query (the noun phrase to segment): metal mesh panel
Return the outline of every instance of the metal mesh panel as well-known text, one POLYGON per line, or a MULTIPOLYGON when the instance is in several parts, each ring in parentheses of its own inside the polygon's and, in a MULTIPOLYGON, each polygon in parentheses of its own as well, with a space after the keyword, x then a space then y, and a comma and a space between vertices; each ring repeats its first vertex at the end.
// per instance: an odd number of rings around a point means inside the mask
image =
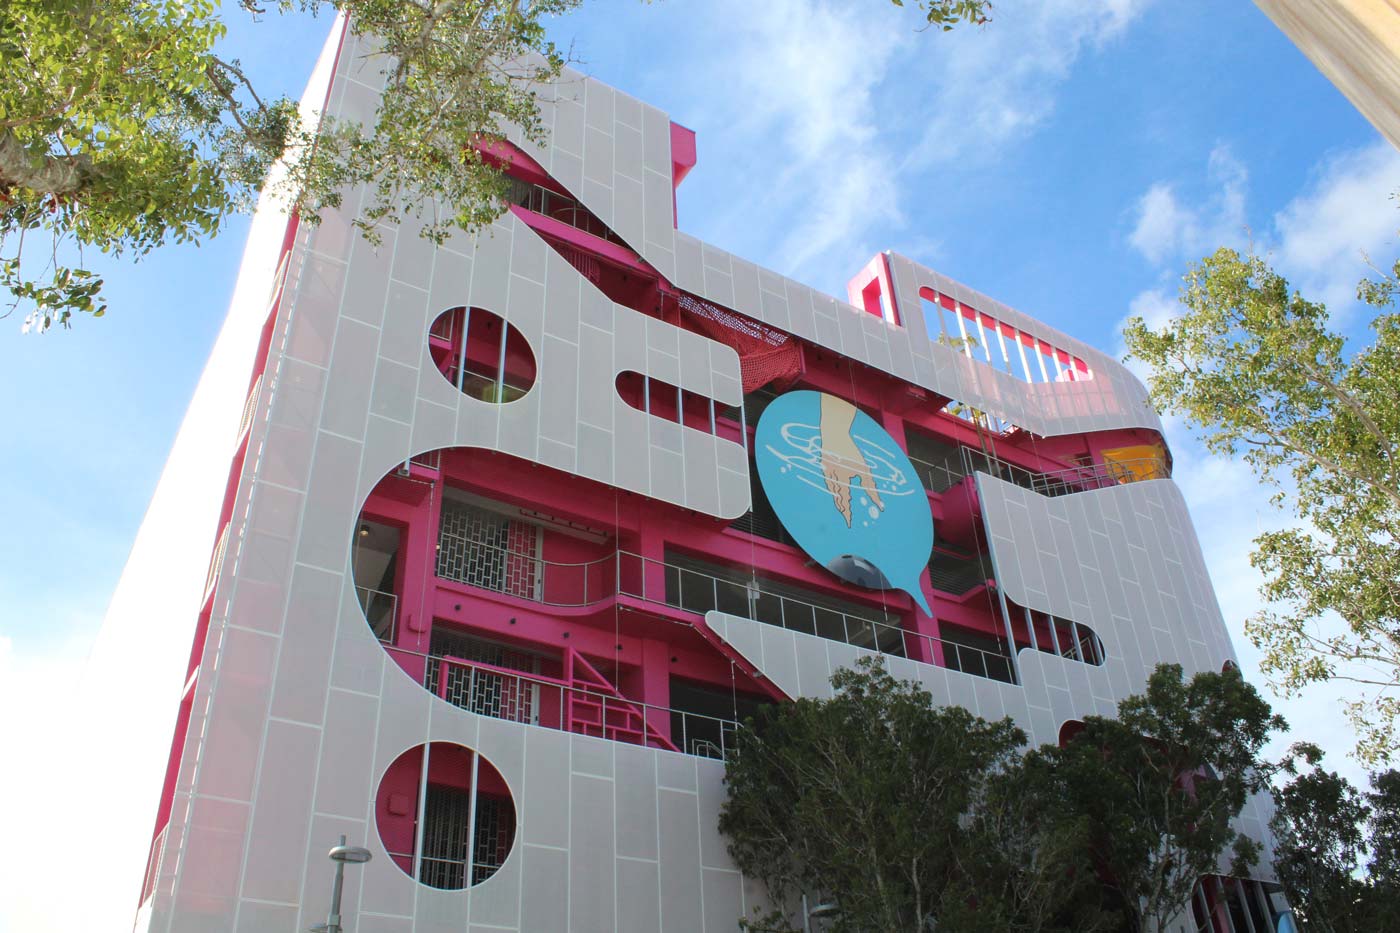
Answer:
POLYGON ((472 796, 467 790, 430 784, 425 807, 425 824, 419 880, 430 887, 453 890, 465 887, 470 856, 471 884, 478 884, 494 875, 509 853, 515 833, 514 809, 509 800, 485 795, 477 795, 475 835, 470 845, 472 796))
POLYGON ((477 806, 474 860, 472 868, 472 885, 478 884, 494 875, 508 855, 514 837, 514 809, 508 800, 485 796, 479 796, 477 806))
POLYGON ((945 546, 934 551, 929 562, 930 582, 934 589, 955 595, 961 595, 991 579, 992 573, 980 554, 961 554, 945 546))
POLYGON ((466 866, 469 853, 468 840, 470 829, 471 794, 465 790, 429 784, 425 809, 425 825, 419 881, 432 887, 443 889, 460 889, 465 887, 466 866))
MULTIPOLYGON (((474 713, 521 723, 538 723, 538 687, 505 674, 454 665, 447 667, 445 688, 440 694, 442 665, 431 659, 427 665, 426 686, 431 693, 443 696, 449 703, 474 713)), ((430 650, 431 658, 452 657, 528 673, 539 673, 539 656, 457 632, 438 630, 431 635, 430 650)))
POLYGON ((534 525, 463 503, 445 500, 442 508, 437 559, 437 576, 524 599, 539 600, 538 532, 534 525))

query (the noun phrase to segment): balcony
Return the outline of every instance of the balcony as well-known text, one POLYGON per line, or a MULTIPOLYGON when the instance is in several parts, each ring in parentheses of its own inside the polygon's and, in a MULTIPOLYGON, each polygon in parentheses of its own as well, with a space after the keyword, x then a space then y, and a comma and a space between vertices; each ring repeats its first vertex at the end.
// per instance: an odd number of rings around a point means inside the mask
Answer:
POLYGON ((445 702, 479 715, 709 758, 724 759, 734 748, 739 724, 733 720, 648 704, 621 696, 594 670, 582 680, 547 677, 459 657, 429 654, 424 685, 445 702))
POLYGON ((1045 496, 1051 497, 1113 487, 1141 480, 1169 478, 1170 474, 1164 462, 1157 458, 1149 458, 1092 464, 1047 472, 1038 472, 1014 465, 989 454, 976 453, 964 447, 962 452, 968 474, 974 470, 985 473, 1045 496))
POLYGON ((793 594, 795 588, 762 578, 739 579, 696 565, 649 558, 622 550, 590 562, 568 563, 545 560, 530 553, 443 532, 437 573, 441 578, 507 596, 559 608, 582 608, 620 597, 700 616, 713 610, 887 654, 926 660, 944 658, 944 666, 978 676, 1010 682, 1007 653, 904 629, 896 616, 875 608, 826 606, 793 594))

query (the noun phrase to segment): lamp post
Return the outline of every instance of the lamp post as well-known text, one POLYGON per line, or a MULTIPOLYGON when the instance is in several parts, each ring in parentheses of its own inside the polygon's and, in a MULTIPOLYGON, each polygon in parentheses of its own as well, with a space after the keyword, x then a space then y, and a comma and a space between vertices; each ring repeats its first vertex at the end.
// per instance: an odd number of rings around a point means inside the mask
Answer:
POLYGON ((346 836, 341 834, 338 845, 329 850, 328 856, 336 865, 329 915, 326 924, 316 924, 310 928, 311 933, 342 933, 341 917, 340 913, 343 883, 344 867, 346 863, 361 864, 370 861, 372 854, 368 849, 356 846, 348 846, 346 836))
POLYGON ((812 933, 811 920, 834 916, 839 913, 839 904, 834 901, 819 904, 809 909, 807 896, 803 893, 801 902, 802 908, 804 933, 812 933))

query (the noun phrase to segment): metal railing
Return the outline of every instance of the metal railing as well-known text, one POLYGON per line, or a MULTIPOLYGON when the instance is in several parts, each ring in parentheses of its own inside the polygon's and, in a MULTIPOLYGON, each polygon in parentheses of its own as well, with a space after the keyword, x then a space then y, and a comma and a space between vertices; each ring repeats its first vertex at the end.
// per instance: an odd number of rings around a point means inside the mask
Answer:
POLYGON ((799 599, 765 586, 766 581, 755 577, 744 581, 724 578, 693 568, 619 551, 619 593, 702 615, 708 611, 715 610, 805 633, 902 656, 904 652, 903 630, 894 616, 874 609, 864 615, 799 599), (658 582, 664 586, 664 599, 658 599, 658 582))
POLYGON ((479 400, 493 403, 500 402, 511 402, 525 395, 529 391, 530 385, 522 385, 508 378, 502 382, 495 372, 484 372, 468 367, 462 368, 462 379, 458 378, 458 364, 454 361, 441 371, 445 377, 465 394, 479 400))
POLYGON ((472 538, 441 531, 439 541, 456 544, 471 556, 463 573, 444 577, 457 582, 546 605, 564 608, 588 606, 617 595, 617 565, 621 552, 586 562, 562 562, 546 560, 532 553, 505 548, 472 538), (516 567, 528 569, 531 584, 525 587, 511 570, 516 567))
POLYGON ((1111 487, 1145 479, 1168 478, 1170 474, 1162 458, 1144 458, 1088 465, 1047 472, 1040 472, 1012 464, 993 455, 962 446, 960 450, 960 464, 947 460, 936 463, 913 456, 908 457, 928 492, 942 493, 961 482, 974 472, 983 472, 1046 496, 1055 496, 1111 487))
POLYGON ((930 643, 937 642, 942 649, 943 666, 960 672, 1008 683, 1016 683, 1010 657, 1008 655, 925 635, 919 635, 915 637, 928 639, 930 643))
POLYGON ((397 595, 357 585, 355 589, 360 606, 370 625, 371 629, 378 640, 387 644, 392 644, 396 641, 397 629, 397 595))
POLYGON ((152 842, 148 857, 148 862, 142 886, 142 891, 139 903, 144 905, 153 895, 163 861, 165 844, 169 827, 168 822, 155 837, 152 842))
POLYGON ((968 475, 966 469, 959 466, 950 466, 947 461, 936 463, 910 455, 909 458, 926 490, 930 492, 941 493, 958 484, 968 475))
POLYGON ((462 658, 428 655, 425 682, 443 700, 477 715, 682 752, 696 756, 723 759, 734 749, 738 721, 641 702, 542 675, 528 674, 462 658))
POLYGON ((429 336, 450 342, 455 340, 458 323, 463 316, 462 308, 456 308, 439 315, 430 326, 429 336))
POLYGON ((259 375, 250 389, 242 412, 236 437, 241 439, 251 426, 260 392, 266 374, 259 375))
POLYGON ((1094 464, 1047 472, 1039 472, 1011 464, 993 455, 962 448, 964 467, 970 473, 975 470, 991 475, 1045 496, 1056 496, 1112 487, 1142 480, 1168 478, 1170 475, 1162 458, 1146 458, 1094 464))
POLYGON ((903 629, 895 615, 873 608, 862 614, 812 602, 777 591, 763 579, 736 580, 621 550, 591 562, 571 563, 548 561, 529 554, 461 537, 456 540, 485 556, 477 564, 498 570, 448 578, 468 585, 554 607, 585 607, 620 595, 702 616, 713 610, 895 656, 910 657, 909 647, 917 642, 929 659, 941 655, 951 668, 1007 682, 1001 671, 1009 668, 1008 654, 990 651, 903 629), (524 590, 513 585, 513 577, 504 569, 510 561, 529 562, 533 584, 524 590))

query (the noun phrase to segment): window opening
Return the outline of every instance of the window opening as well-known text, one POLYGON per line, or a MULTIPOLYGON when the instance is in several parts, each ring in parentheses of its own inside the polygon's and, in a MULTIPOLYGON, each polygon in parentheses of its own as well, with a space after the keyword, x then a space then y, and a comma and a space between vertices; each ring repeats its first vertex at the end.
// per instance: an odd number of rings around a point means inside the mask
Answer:
POLYGON ((638 372, 629 370, 617 374, 615 388, 619 395, 630 407, 656 417, 713 435, 718 436, 715 420, 715 402, 710 398, 638 372))
POLYGON ((672 740, 686 753, 706 757, 721 759, 734 748, 737 728, 745 719, 756 715, 761 708, 772 704, 771 700, 673 677, 670 681, 671 731, 672 740))
POLYGON ((907 455, 917 470, 927 490, 936 493, 941 493, 963 481, 968 473, 960 447, 934 438, 912 429, 906 429, 907 455))
POLYGON ((950 669, 1007 683, 1016 683, 1010 658, 1001 639, 989 636, 946 622, 940 622, 940 636, 945 664, 950 669))
POLYGON ((391 860, 404 872, 427 886, 447 890, 458 890, 484 882, 494 875, 510 854, 516 831, 516 812, 509 788, 497 769, 483 757, 460 745, 437 741, 429 746, 420 745, 400 755, 388 768, 378 784, 375 806, 377 829, 391 860))
POLYGON ((1044 340, 951 297, 924 286, 919 292, 927 335, 932 342, 955 345, 970 359, 974 358, 973 345, 980 346, 984 362, 995 367, 989 331, 995 334, 1001 366, 1008 374, 1027 382, 1080 381, 1093 379, 1093 372, 1084 360, 1044 340), (1020 365, 1018 374, 1009 348, 1012 344, 1017 347, 1016 360, 1020 365), (953 327, 948 326, 950 315, 958 336, 952 337, 953 327), (970 334, 969 322, 977 331, 970 334), (1034 368, 1028 361, 1035 358, 1034 368))
POLYGON ((352 576, 358 601, 371 629, 380 641, 392 644, 395 640, 398 597, 396 579, 401 540, 400 528, 362 517, 355 530, 352 551, 352 576))
POLYGON ((668 605, 699 614, 714 610, 898 656, 905 655, 904 634, 897 616, 879 609, 860 606, 794 585, 755 575, 746 575, 743 570, 715 565, 667 550, 666 555, 666 600, 668 605))
POLYGON ((985 556, 979 553, 969 553, 944 544, 935 547, 928 564, 931 586, 936 590, 955 596, 961 596, 982 585, 993 577, 985 556))
POLYGON ((523 397, 534 384, 537 371, 534 353, 528 341, 519 330, 496 314, 485 309, 458 307, 442 313, 429 328, 429 349, 435 365, 447 380, 468 396, 491 403, 507 403, 523 397))

